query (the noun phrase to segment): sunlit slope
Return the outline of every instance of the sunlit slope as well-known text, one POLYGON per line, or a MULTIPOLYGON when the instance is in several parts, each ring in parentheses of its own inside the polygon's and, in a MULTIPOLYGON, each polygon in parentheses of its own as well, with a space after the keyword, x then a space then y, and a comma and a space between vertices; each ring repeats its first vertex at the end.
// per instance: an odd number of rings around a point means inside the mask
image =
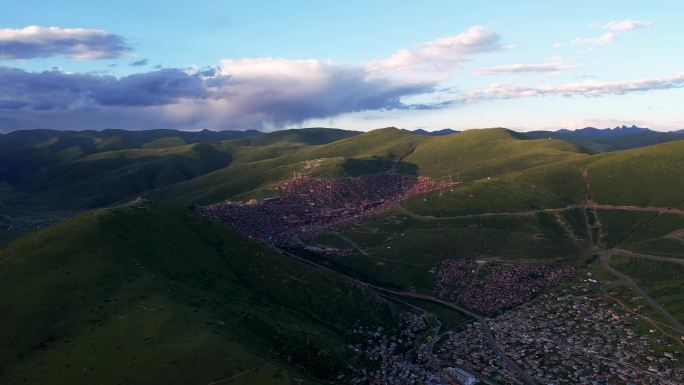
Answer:
MULTIPOLYGON (((403 158, 410 154, 418 144, 425 141, 426 137, 420 136, 394 128, 387 128, 373 131, 327 144, 306 146, 276 157, 247 162, 237 160, 229 166, 187 181, 153 191, 147 194, 149 198, 157 200, 167 200, 188 204, 197 203, 204 204, 230 199, 242 199, 256 195, 258 198, 261 191, 268 190, 273 183, 298 175, 305 175, 322 177, 362 175, 391 169, 403 158)), ((251 152, 252 148, 241 151, 251 152)))
POLYGON ((503 129, 472 130, 464 133, 435 137, 418 135, 394 128, 386 128, 372 131, 323 145, 306 146, 296 150, 269 147, 243 147, 230 166, 169 187, 150 192, 148 196, 153 199, 170 200, 186 203, 209 203, 227 199, 239 199, 260 194, 242 194, 255 190, 261 191, 274 182, 297 175, 324 176, 353 176, 393 169, 406 173, 431 176, 440 179, 476 179, 570 159, 578 159, 588 156, 574 145, 556 141, 523 140, 510 131, 503 129), (277 156, 272 158, 256 157, 254 162, 245 162, 244 158, 253 157, 256 151, 262 156, 268 151, 277 156))
POLYGON ((403 160, 407 163, 416 165, 420 174, 430 176, 443 178, 451 176, 453 180, 472 180, 499 175, 540 165, 570 159, 577 159, 588 156, 578 146, 557 140, 529 140, 517 133, 501 128, 470 130, 462 133, 443 136, 436 136, 418 146, 415 151, 403 160))
MULTIPOLYGON (((97 139, 101 142, 122 136, 139 147, 114 150, 94 150, 92 133, 71 134, 54 141, 54 133, 40 131, 28 141, 31 148, 19 151, 15 157, 5 155, 6 164, 0 165, 0 180, 9 184, 0 199, 14 207, 20 206, 78 209, 111 205, 143 195, 155 200, 191 204, 207 204, 228 199, 237 200, 274 196, 273 184, 296 175, 323 176, 354 176, 394 169, 400 172, 465 183, 441 195, 440 199, 412 200, 408 205, 420 206, 422 201, 429 212, 441 211, 445 215, 503 210, 519 210, 565 206, 585 201, 588 195, 582 171, 587 170, 593 196, 600 204, 679 205, 684 200, 676 196, 684 185, 677 165, 682 164, 682 141, 618 152, 590 155, 574 144, 556 140, 532 140, 506 129, 483 129, 442 136, 425 136, 394 128, 379 129, 364 133, 322 128, 312 128, 259 134, 244 138, 183 144, 188 139, 169 132, 166 138, 148 134, 144 140, 131 133, 121 132, 97 139)), ((19 138, 7 141, 4 136, 0 143, 7 148, 19 138)))
POLYGON ((0 355, 0 384, 144 383, 193 384, 217 381, 240 374, 239 384, 291 384, 296 377, 310 384, 315 376, 325 381, 350 372, 346 364, 353 365, 354 355, 346 348, 349 328, 358 324, 392 327, 394 310, 386 301, 327 272, 294 262, 239 236, 223 226, 210 223, 187 210, 157 205, 144 205, 90 212, 21 239, 0 250, 0 355))
POLYGON ((495 175, 464 183, 448 191, 410 199, 404 206, 417 213, 427 215, 448 216, 494 212, 512 212, 564 207, 570 205, 584 204, 590 196, 597 204, 669 207, 684 207, 684 172, 680 169, 684 161, 684 141, 677 141, 642 148, 574 158, 500 175, 495 175))
POLYGON ((672 142, 629 150, 598 155, 590 158, 586 164, 593 194, 596 200, 602 204, 675 207, 684 208, 684 140, 672 142))
POLYGON ((330 254, 320 255, 316 257, 357 276, 385 285, 403 289, 429 292, 434 288, 435 269, 444 259, 467 258, 561 265, 582 265, 588 257, 585 228, 581 212, 576 210, 555 214, 540 214, 516 217, 488 217, 441 220, 417 219, 411 217, 400 209, 383 216, 365 221, 362 225, 345 228, 337 234, 327 234, 313 241, 317 245, 342 249, 348 253, 338 255, 330 254), (360 247, 364 254, 354 247, 360 247))

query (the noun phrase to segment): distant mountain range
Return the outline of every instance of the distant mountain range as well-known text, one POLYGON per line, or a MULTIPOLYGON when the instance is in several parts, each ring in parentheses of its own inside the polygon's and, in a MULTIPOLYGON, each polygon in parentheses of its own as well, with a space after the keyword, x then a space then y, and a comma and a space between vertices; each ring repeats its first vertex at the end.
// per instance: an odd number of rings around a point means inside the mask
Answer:
POLYGON ((622 150, 684 139, 684 130, 665 132, 655 131, 648 128, 640 127, 634 125, 630 126, 621 125, 614 128, 609 128, 601 129, 593 127, 587 127, 573 130, 565 129, 554 131, 535 131, 523 133, 525 136, 532 139, 558 139, 574 143, 580 145, 589 150, 596 152, 602 152, 622 150))
POLYGON ((651 132, 656 132, 648 128, 640 127, 634 125, 630 126, 621 125, 614 128, 609 128, 601 129, 593 127, 587 127, 573 130, 563 129, 554 132, 573 135, 597 137, 605 137, 630 135, 651 132))

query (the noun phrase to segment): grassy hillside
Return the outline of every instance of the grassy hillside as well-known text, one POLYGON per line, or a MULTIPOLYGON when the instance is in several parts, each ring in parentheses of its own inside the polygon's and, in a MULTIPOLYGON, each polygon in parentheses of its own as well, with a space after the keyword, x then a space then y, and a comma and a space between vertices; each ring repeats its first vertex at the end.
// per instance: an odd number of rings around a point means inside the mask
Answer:
POLYGON ((633 252, 679 258, 684 258, 684 217, 677 215, 670 214, 644 213, 620 211, 600 210, 599 214, 605 230, 608 246, 629 250, 633 252))
POLYGON ((450 216, 491 212, 510 212, 562 207, 585 202, 589 194, 598 204, 670 207, 684 207, 684 199, 680 192, 684 190, 684 174, 679 170, 684 161, 684 140, 635 149, 589 156, 572 156, 565 160, 541 165, 492 177, 488 177, 464 183, 450 190, 410 199, 403 205, 419 215, 450 216), (587 170, 590 193, 582 173, 587 170))
POLYGON ((21 139, 15 156, 4 156, 5 163, 0 162, 0 178, 8 187, 0 191, 0 201, 11 207, 44 210, 79 209, 105 206, 133 199, 140 195, 159 201, 175 202, 186 205, 269 197, 275 194, 274 183, 298 175, 323 176, 357 176, 396 168, 401 172, 463 182, 460 186, 410 199, 404 206, 419 215, 448 216, 493 212, 510 212, 562 207, 585 202, 589 194, 583 173, 587 171, 593 198, 600 204, 643 205, 682 207, 684 200, 678 192, 684 190, 684 180, 678 166, 684 161, 684 140, 636 149, 593 155, 587 153, 574 144, 555 140, 531 140, 520 134, 500 128, 468 131, 454 135, 425 136, 394 128, 385 128, 364 133, 322 128, 280 131, 241 138, 216 141, 217 132, 185 133, 161 131, 138 133, 120 131, 67 133, 55 139, 54 131, 37 131, 34 136, 23 133, 6 135, 0 142, 6 148, 21 139), (114 150, 95 149, 94 141, 100 145, 117 138, 134 147, 114 150), (204 142, 183 144, 191 139, 193 135, 206 136, 211 139, 204 142))
POLYGON ((254 132, 215 132, 211 131, 189 132, 168 130, 134 131, 117 130, 70 132, 41 130, 16 132, 0 137, 0 181, 12 187, 4 190, 0 199, 10 206, 46 209, 79 209, 104 206, 134 198, 141 193, 188 180, 225 167, 235 160, 242 164, 276 158, 313 144, 323 144, 357 135, 357 132, 323 128, 281 131, 265 134, 254 132))
POLYGON ((434 284, 434 270, 443 260, 453 258, 465 258, 538 263, 556 265, 582 265, 588 254, 585 240, 586 236, 579 210, 558 215, 542 214, 525 217, 492 217, 443 220, 417 220, 405 215, 400 209, 387 215, 341 231, 337 234, 326 235, 314 241, 316 245, 347 250, 352 255, 322 255, 317 257, 349 273, 374 282, 399 288, 429 292, 434 284))
POLYGON ((311 145, 295 149, 278 145, 262 147, 243 146, 232 152, 237 155, 234 163, 230 166, 182 183, 150 192, 148 196, 153 199, 170 200, 186 203, 209 203, 227 199, 241 199, 260 195, 269 184, 292 176, 296 173, 317 176, 353 176, 377 172, 396 167, 400 172, 430 176, 442 179, 476 179, 570 159, 579 159, 587 156, 574 145, 556 141, 539 141, 525 140, 516 134, 504 129, 474 130, 454 135, 432 137, 419 135, 394 128, 385 128, 372 131, 323 145, 311 145))
POLYGON ((471 130, 459 134, 433 137, 416 148, 404 161, 417 166, 420 174, 434 177, 443 178, 451 176, 455 180, 472 180, 504 174, 508 172, 525 169, 542 164, 546 164, 568 159, 580 158, 586 156, 577 146, 565 142, 554 140, 527 140, 519 134, 502 128, 495 129, 471 130))
POLYGON ((684 208, 684 197, 681 192, 684 191, 684 172, 680 169, 684 161, 684 141, 676 141, 658 145, 611 153, 596 155, 587 160, 585 164, 589 175, 594 196, 597 201, 604 204, 673 207, 684 208))
POLYGON ((355 366, 354 355, 346 348, 349 327, 359 324, 393 327, 395 306, 369 292, 332 275, 284 258, 237 235, 225 227, 207 222, 187 210, 163 205, 141 205, 89 212, 16 241, 0 250, 0 358, 0 384, 63 384, 86 383, 109 384, 142 384, 153 383, 186 384, 208 383, 238 376, 231 383, 260 384, 316 383, 351 374, 355 366))
POLYGON ((12 203, 27 204, 34 207, 38 206, 78 208, 99 207, 134 197, 144 191, 175 183, 201 175, 212 170, 226 166, 232 159, 231 155, 221 151, 214 145, 205 142, 160 149, 131 149, 102 152, 88 155, 82 154, 76 158, 43 166, 38 170, 12 177, 15 194, 8 194, 7 200, 12 203))
POLYGON ((258 135, 230 141, 236 145, 246 146, 270 146, 282 144, 299 145, 316 145, 324 144, 352 137, 360 134, 362 132, 330 128, 314 127, 315 128, 293 129, 276 131, 266 134, 258 135))
POLYGON ((684 285, 684 266, 673 263, 663 262, 620 256, 614 256, 612 260, 611 265, 618 270, 634 278, 637 284, 651 297, 659 303, 680 322, 684 322, 684 303, 681 297, 681 290, 684 285))
POLYGON ((289 178, 296 174, 325 177, 338 176, 361 175, 389 169, 427 138, 394 128, 387 128, 369 132, 327 144, 305 146, 295 150, 291 146, 287 150, 271 146, 265 147, 277 156, 269 158, 258 157, 250 162, 240 161, 246 156, 253 156, 257 150, 253 147, 244 147, 239 150, 237 160, 232 165, 175 185, 151 191, 146 196, 156 200, 168 200, 185 204, 197 203, 204 204, 230 199, 243 199, 268 196, 269 184, 289 178))

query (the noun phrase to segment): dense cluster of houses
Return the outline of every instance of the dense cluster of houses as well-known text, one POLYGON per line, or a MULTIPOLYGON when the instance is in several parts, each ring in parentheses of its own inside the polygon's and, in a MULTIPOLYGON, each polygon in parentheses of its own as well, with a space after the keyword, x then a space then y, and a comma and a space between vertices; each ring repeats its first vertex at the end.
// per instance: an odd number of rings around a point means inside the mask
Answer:
MULTIPOLYGON (((620 384, 649 385, 678 385, 684 383, 684 369, 678 361, 683 358, 681 346, 647 334, 637 333, 636 326, 637 316, 607 303, 604 299, 583 295, 571 294, 572 288, 558 294, 543 294, 527 303, 487 321, 501 350, 538 383, 559 385, 567 384, 616 385, 620 384)), ((513 376, 497 358, 486 342, 477 324, 472 324, 455 333, 450 333, 439 354, 446 361, 484 375, 500 383, 520 385, 519 380, 513 376)))
POLYGON ((455 301, 468 308, 480 314, 491 315, 528 301, 544 287, 555 285, 574 274, 573 267, 566 267, 558 268, 544 265, 503 263, 481 261, 477 262, 471 259, 450 259, 442 262, 436 272, 435 291, 437 295, 455 301))
POLYGON ((451 183, 434 181, 426 177, 407 175, 394 172, 385 172, 353 178, 322 178, 296 177, 283 182, 278 187, 280 197, 267 199, 260 202, 235 203, 229 202, 196 208, 200 214, 229 225, 252 239, 271 242, 282 245, 296 245, 299 240, 310 240, 335 229, 359 222, 397 207, 400 201, 414 195, 448 187, 451 183))
POLYGON ((545 294, 531 302, 495 318, 489 324, 497 341, 505 352, 512 358, 529 374, 537 377, 542 384, 613 384, 672 385, 684 383, 684 368, 677 364, 682 357, 682 347, 648 334, 638 334, 635 329, 638 319, 636 315, 622 310, 615 304, 610 304, 601 298, 575 294, 569 291, 564 294, 557 295, 545 294))

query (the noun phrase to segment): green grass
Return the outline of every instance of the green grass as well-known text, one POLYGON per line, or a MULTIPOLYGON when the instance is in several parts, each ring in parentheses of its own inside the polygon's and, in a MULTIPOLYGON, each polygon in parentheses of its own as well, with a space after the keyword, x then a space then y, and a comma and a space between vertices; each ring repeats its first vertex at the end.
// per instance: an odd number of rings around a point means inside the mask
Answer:
MULTIPOLYGON (((587 251, 584 242, 575 240, 550 213, 527 217, 493 217, 431 221, 415 220, 397 211, 384 216, 364 222, 362 226, 351 227, 341 232, 344 237, 352 241, 369 253, 370 257, 355 252, 351 255, 327 255, 318 257, 337 267, 374 282, 400 288, 427 292, 431 291, 434 284, 434 269, 443 259, 460 258, 517 261, 561 265, 582 265, 587 251)), ((333 235, 325 235, 312 243, 344 249, 352 249, 351 245, 333 235)))
POLYGON ((184 133, 164 130, 145 133, 119 131, 70 133, 37 131, 32 134, 13 134, 2 137, 0 148, 7 151, 0 159, 0 179, 15 187, 15 192, 6 198, 18 205, 42 205, 46 209, 79 209, 105 206, 126 201, 142 195, 158 200, 190 204, 269 196, 263 193, 271 184, 290 177, 296 173, 314 176, 355 176, 388 170, 398 163, 398 171, 465 183, 441 194, 435 193, 406 202, 407 207, 425 215, 457 215, 482 212, 521 211, 540 208, 557 207, 583 202, 588 197, 581 171, 588 169, 593 192, 599 203, 672 206, 684 204, 684 200, 672 191, 682 191, 684 184, 676 165, 682 163, 682 141, 606 154, 590 155, 575 145, 556 140, 530 140, 519 134, 503 129, 485 129, 444 136, 424 136, 393 128, 380 129, 364 133, 332 129, 315 128, 300 130, 288 130, 233 139, 222 138, 216 133, 184 133))
POLYGON ((310 384, 348 372, 346 362, 354 363, 354 357, 347 349, 349 327, 361 324, 393 328, 396 305, 329 273, 287 259, 240 237, 223 226, 208 222, 187 210, 164 205, 144 205, 90 212, 13 242, 0 251, 0 377, 0 382, 16 384, 125 383, 155 383, 184 384, 207 383, 229 377, 254 368, 258 370, 240 379, 246 383, 293 383, 293 378, 304 378, 310 384))
POLYGON ((602 204, 672 207, 684 208, 684 198, 681 193, 684 189, 684 175, 681 171, 680 165, 684 163, 684 141, 675 141, 658 145, 617 152, 596 155, 588 159, 586 163, 595 199, 602 204))
MULTIPOLYGON (((279 384, 324 382, 359 365, 348 350, 349 328, 355 325, 394 327, 400 306, 330 273, 291 261, 179 206, 275 196, 274 184, 295 174, 319 177, 356 176, 397 168, 400 172, 464 182, 447 190, 416 196, 401 205, 417 215, 443 217, 538 210, 584 203, 590 194, 600 204, 684 207, 683 141, 602 154, 591 154, 576 145, 556 140, 530 140, 506 129, 485 129, 439 137, 417 135, 391 127, 364 133, 318 128, 267 133, 194 133, 165 130, 130 132, 117 130, 76 132, 34 131, 0 136, 0 199, 9 206, 45 214, 58 210, 108 206, 142 196, 166 203, 91 211, 8 244, 0 253, 0 383, 172 383, 207 383, 239 375, 230 383, 279 384), (583 170, 588 172, 591 192, 586 187, 583 170)), ((592 260, 583 211, 577 209, 524 216, 497 216, 418 221, 400 209, 343 230, 342 235, 369 252, 370 257, 354 250, 349 256, 303 254, 358 278, 392 287, 429 292, 434 285, 434 269, 443 259, 460 257, 583 267, 592 260)), ((684 257, 684 245, 667 235, 684 227, 682 217, 600 210, 608 245, 661 256, 684 257)), ((615 267, 634 277, 658 301, 682 318, 680 265, 614 257, 615 267)), ((430 311, 447 327, 463 322, 461 314, 418 300, 414 303, 430 311)), ((329 234, 314 243, 353 250, 349 242, 329 234)))
POLYGON ((640 253, 676 257, 684 257, 684 243, 677 239, 670 236, 670 234, 684 229, 684 217, 672 214, 663 214, 604 210, 598 210, 606 234, 608 246, 622 248, 640 253))
MULTIPOLYGON (((264 168, 276 167, 284 162, 298 163, 315 157, 304 155, 297 158, 286 157, 300 150, 321 147, 328 143, 355 136, 358 132, 321 128, 282 131, 266 134, 244 133, 188 132, 165 130, 134 132, 116 130, 72 132, 36 131, 9 134, 0 138, 0 180, 15 187, 14 193, 5 197, 17 205, 41 206, 45 209, 83 209, 110 205, 126 201, 146 192, 177 184, 226 167, 239 157, 237 165, 254 163, 251 173, 258 173, 264 168), (273 160, 268 166, 257 162, 264 160, 273 160), (223 140, 245 136, 239 139, 223 140)), ((243 193, 264 185, 244 183, 244 187, 238 188, 236 192, 243 193)), ((259 179, 270 183, 286 177, 279 174, 271 180, 267 173, 259 179)), ((203 192, 193 191, 196 197, 203 197, 203 192)), ((225 180, 219 179, 214 183, 219 185, 225 180)), ((218 200, 226 199, 231 196, 221 196, 218 200)), ((245 171, 239 168, 235 172, 245 171)))
POLYGON ((544 164, 570 159, 586 157, 577 146, 561 141, 535 140, 525 140, 520 134, 501 128, 494 129, 470 130, 456 135, 436 136, 418 146, 404 161, 417 166, 420 174, 440 178, 446 178, 450 176, 455 180, 471 181, 487 177, 491 177, 544 164))
POLYGON ((606 238, 607 246, 612 247, 619 247, 621 244, 629 242, 629 238, 637 231, 644 226, 648 226, 657 215, 653 213, 635 212, 611 210, 598 210, 598 214, 600 218, 606 238))
POLYGON ((616 255, 612 258, 611 265, 616 269, 630 276, 647 294, 661 305, 680 322, 684 322, 684 303, 681 299, 681 294, 684 289, 684 266, 674 263, 662 262, 616 255))
POLYGON ((680 241, 662 238, 654 239, 630 243, 624 246, 625 249, 638 253, 660 256, 678 258, 684 259, 684 244, 680 241))
POLYGON ((536 167, 528 170, 515 172, 498 177, 489 177, 462 184, 441 192, 433 192, 425 195, 412 198, 405 202, 403 206, 420 215, 445 216, 454 216, 495 212, 514 212, 535 210, 543 208, 560 208, 568 205, 582 203, 587 195, 581 175, 581 169, 573 162, 563 162, 553 165, 536 167))

